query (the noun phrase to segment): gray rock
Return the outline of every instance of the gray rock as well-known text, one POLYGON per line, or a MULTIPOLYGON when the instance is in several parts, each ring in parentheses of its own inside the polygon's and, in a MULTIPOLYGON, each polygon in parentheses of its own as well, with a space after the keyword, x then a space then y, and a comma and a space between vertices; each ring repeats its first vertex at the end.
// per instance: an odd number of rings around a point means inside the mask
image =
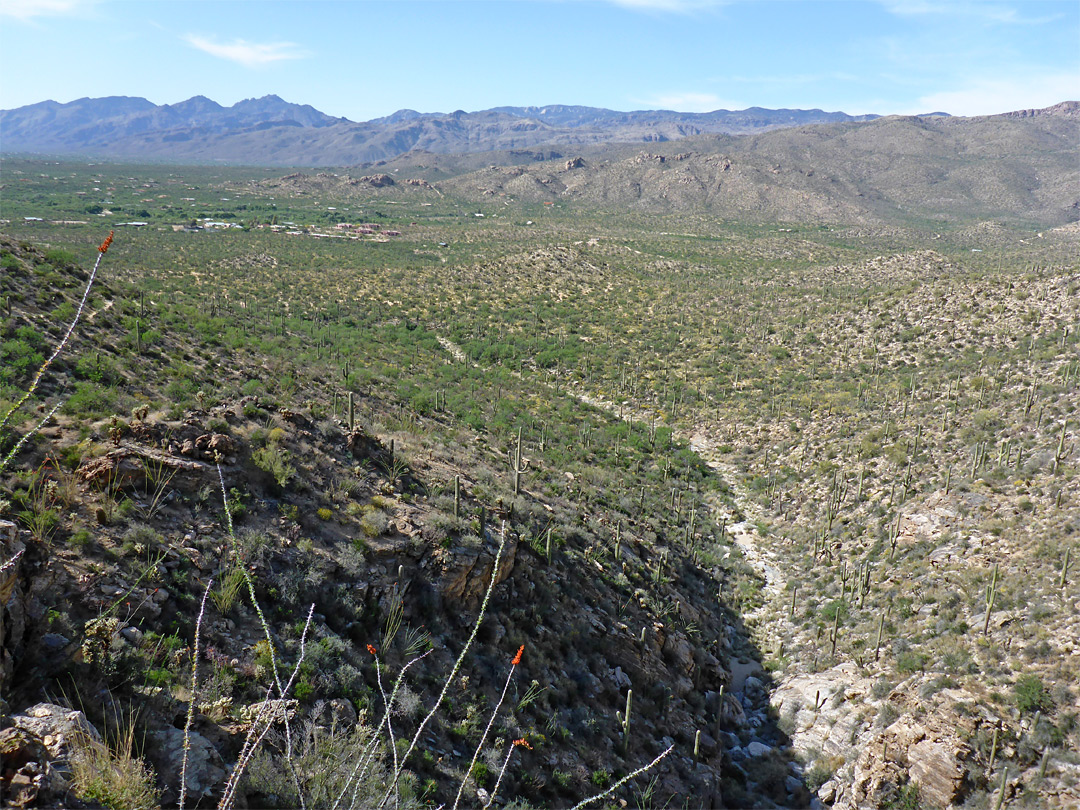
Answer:
POLYGON ((837 791, 837 782, 834 780, 830 780, 821 785, 817 793, 819 799, 826 804, 832 804, 836 797, 837 791))
POLYGON ((139 629, 131 626, 127 626, 120 630, 120 635, 126 640, 134 646, 138 647, 142 642, 144 635, 139 629))
POLYGON ((759 741, 755 740, 749 743, 746 747, 747 753, 752 757, 758 757, 768 753, 773 750, 771 747, 759 741))
MULTIPOLYGON (((213 796, 215 790, 225 782, 227 775, 221 756, 208 740, 196 732, 190 732, 185 785, 189 806, 197 805, 203 798, 213 796)), ((157 772, 159 781, 164 790, 164 803, 175 803, 178 799, 184 756, 184 731, 171 726, 152 733, 149 757, 157 772)))
POLYGON ((762 681, 758 678, 752 675, 745 678, 743 685, 743 691, 748 697, 755 698, 760 698, 766 695, 767 691, 762 681))
POLYGON ((42 645, 48 649, 54 651, 58 651, 64 648, 70 643, 69 639, 62 635, 57 633, 45 633, 41 639, 42 645))
POLYGON ((70 756, 74 745, 80 736, 84 735, 96 741, 101 741, 101 735, 87 719, 83 712, 48 703, 38 703, 21 714, 13 715, 10 719, 12 726, 25 731, 41 740, 52 757, 66 762, 70 756))
POLYGON ((318 725, 328 728, 333 727, 340 729, 350 729, 357 723, 358 717, 357 713, 351 702, 343 698, 336 698, 317 704, 313 712, 313 718, 318 725))
POLYGON ((12 727, 0 731, 0 762, 4 763, 3 772, 0 776, 0 793, 3 797, 5 807, 51 806, 66 793, 68 785, 59 770, 53 766, 50 754, 40 739, 24 730, 12 727))

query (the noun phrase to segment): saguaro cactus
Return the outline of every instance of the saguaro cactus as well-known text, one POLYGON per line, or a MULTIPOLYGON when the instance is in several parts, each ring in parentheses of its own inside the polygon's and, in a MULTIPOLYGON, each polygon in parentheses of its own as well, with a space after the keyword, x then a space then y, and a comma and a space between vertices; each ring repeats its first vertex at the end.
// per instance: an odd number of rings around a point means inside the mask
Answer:
POLYGON ((511 454, 511 464, 514 477, 514 492, 515 496, 520 494, 520 475, 528 470, 529 462, 522 457, 522 430, 519 426, 516 446, 516 450, 511 454))
POLYGON ((983 632, 984 636, 987 635, 992 610, 996 601, 998 577, 998 566, 996 563, 993 572, 991 582, 986 588, 985 598, 986 606, 986 614, 983 632))
POLYGON ((1065 420, 1062 425, 1061 433, 1057 447, 1054 454, 1053 463, 1053 473, 1056 474, 1067 456, 1072 452, 1072 445, 1066 445, 1066 440, 1067 420, 1065 420))

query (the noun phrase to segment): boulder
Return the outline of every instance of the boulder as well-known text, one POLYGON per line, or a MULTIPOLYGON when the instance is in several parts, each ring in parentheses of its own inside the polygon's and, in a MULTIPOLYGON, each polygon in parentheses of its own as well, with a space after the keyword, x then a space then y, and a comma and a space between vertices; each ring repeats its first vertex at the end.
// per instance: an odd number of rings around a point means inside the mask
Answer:
POLYGON ((357 178, 353 181, 350 181, 350 185, 366 184, 372 187, 378 188, 383 187, 392 186, 396 183, 390 175, 383 173, 378 174, 364 176, 357 178))
POLYGON ((754 757, 762 756, 769 753, 772 749, 771 747, 757 740, 753 740, 746 746, 746 750, 749 756, 754 757))
POLYGON ((938 741, 925 739, 908 748, 907 753, 910 778, 919 785, 921 800, 932 806, 948 806, 960 800, 965 793, 966 771, 964 764, 970 754, 970 748, 956 740, 938 741))
MULTIPOLYGON (((444 598, 451 602, 461 602, 468 605, 479 601, 488 587, 494 564, 494 555, 481 548, 458 547, 442 552, 443 573, 440 589, 444 598)), ((508 578, 515 564, 517 545, 517 537, 509 534, 495 581, 496 585, 508 578)))
POLYGON ((85 736, 96 741, 101 742, 101 735, 87 719, 83 712, 48 703, 39 703, 10 718, 11 725, 41 740, 53 759, 65 762, 69 760, 74 746, 80 736, 85 736))
POLYGON ((328 701, 319 701, 312 710, 312 720, 321 727, 327 728, 350 729, 357 723, 358 717, 357 713, 351 702, 343 698, 335 698, 328 701))
POLYGON ((184 769, 184 753, 185 747, 183 730, 170 726, 151 733, 148 757, 156 770, 164 804, 178 803, 182 772, 185 778, 187 805, 196 807, 202 799, 214 796, 217 790, 224 785, 228 775, 224 763, 219 753, 205 737, 194 731, 189 733, 186 773, 184 769))
POLYGON ((0 774, 0 793, 3 797, 5 807, 41 806, 61 798, 67 788, 66 782, 51 762, 51 756, 45 744, 36 736, 20 728, 7 728, 0 732, 0 760, 3 764, 0 774))

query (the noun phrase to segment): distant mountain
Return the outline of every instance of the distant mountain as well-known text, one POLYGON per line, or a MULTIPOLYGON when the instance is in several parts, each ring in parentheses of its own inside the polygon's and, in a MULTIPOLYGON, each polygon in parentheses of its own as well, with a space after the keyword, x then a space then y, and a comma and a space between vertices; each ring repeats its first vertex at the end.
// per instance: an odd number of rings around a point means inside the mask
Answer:
POLYGON ((960 224, 1011 222, 1026 227, 1052 227, 1080 221, 1080 103, 1068 102, 1048 109, 984 117, 894 116, 868 121, 790 127, 746 136, 702 134, 671 143, 590 145, 570 148, 552 147, 465 154, 440 154, 415 150, 356 172, 297 172, 261 183, 265 189, 326 200, 357 201, 377 196, 390 198, 447 196, 483 205, 493 200, 580 204, 595 210, 673 214, 695 213, 732 220, 934 228, 960 224))
MULTIPOLYGON (((825 223, 982 220, 999 218, 1039 225, 1057 225, 1080 220, 1080 102, 1066 102, 1047 109, 972 118, 895 116, 869 121, 783 128, 744 137, 700 135, 675 143, 567 153, 565 160, 498 162, 453 176, 434 170, 418 171, 404 164, 412 155, 387 163, 381 170, 433 179, 444 192, 478 202, 500 196, 537 202, 572 201, 604 209, 661 212, 707 211, 722 217, 825 223)), ((416 156, 416 169, 434 163, 416 156)))
POLYGON ((491 111, 541 121, 552 126, 575 128, 586 127, 613 127, 648 124, 655 125, 677 125, 696 128, 701 132, 714 132, 736 134, 809 124, 872 120, 881 116, 875 115, 851 116, 841 112, 825 112, 819 109, 807 110, 780 109, 776 110, 754 107, 739 111, 720 110, 704 113, 684 113, 666 110, 621 112, 604 109, 578 106, 551 105, 543 107, 496 107, 491 111))
POLYGON ((145 99, 125 97, 85 98, 65 104, 49 101, 0 112, 0 151, 12 153, 76 154, 131 159, 201 162, 221 161, 265 165, 348 165, 385 160, 415 150, 446 154, 528 149, 544 145, 583 146, 605 143, 657 143, 709 133, 748 134, 808 124, 873 120, 879 116, 856 116, 818 110, 770 110, 756 107, 741 111, 720 110, 708 113, 682 113, 664 110, 623 112, 581 106, 503 107, 475 112, 427 113, 405 110, 364 123, 329 116, 308 105, 292 104, 270 95, 224 107, 200 95, 174 105, 155 105, 145 99))

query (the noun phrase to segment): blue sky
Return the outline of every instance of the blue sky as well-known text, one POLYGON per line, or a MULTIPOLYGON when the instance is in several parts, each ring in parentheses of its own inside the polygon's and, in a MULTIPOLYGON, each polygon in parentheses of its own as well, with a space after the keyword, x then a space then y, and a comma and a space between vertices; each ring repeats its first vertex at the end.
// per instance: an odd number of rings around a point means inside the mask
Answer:
POLYGON ((1020 1, 847 0, 843 2, 723 2, 716 0, 328 0, 183 0, 0 0, 0 46, 5 66, 0 86, 0 108, 8 109, 48 99, 65 102, 85 96, 138 95, 164 105, 202 94, 224 104, 269 94, 353 120, 368 120, 407 107, 425 112, 482 109, 502 105, 580 104, 622 110, 659 108, 694 111, 765 106, 900 114, 939 111, 968 116, 1043 106, 1080 97, 1080 4, 1076 0, 1020 1))

